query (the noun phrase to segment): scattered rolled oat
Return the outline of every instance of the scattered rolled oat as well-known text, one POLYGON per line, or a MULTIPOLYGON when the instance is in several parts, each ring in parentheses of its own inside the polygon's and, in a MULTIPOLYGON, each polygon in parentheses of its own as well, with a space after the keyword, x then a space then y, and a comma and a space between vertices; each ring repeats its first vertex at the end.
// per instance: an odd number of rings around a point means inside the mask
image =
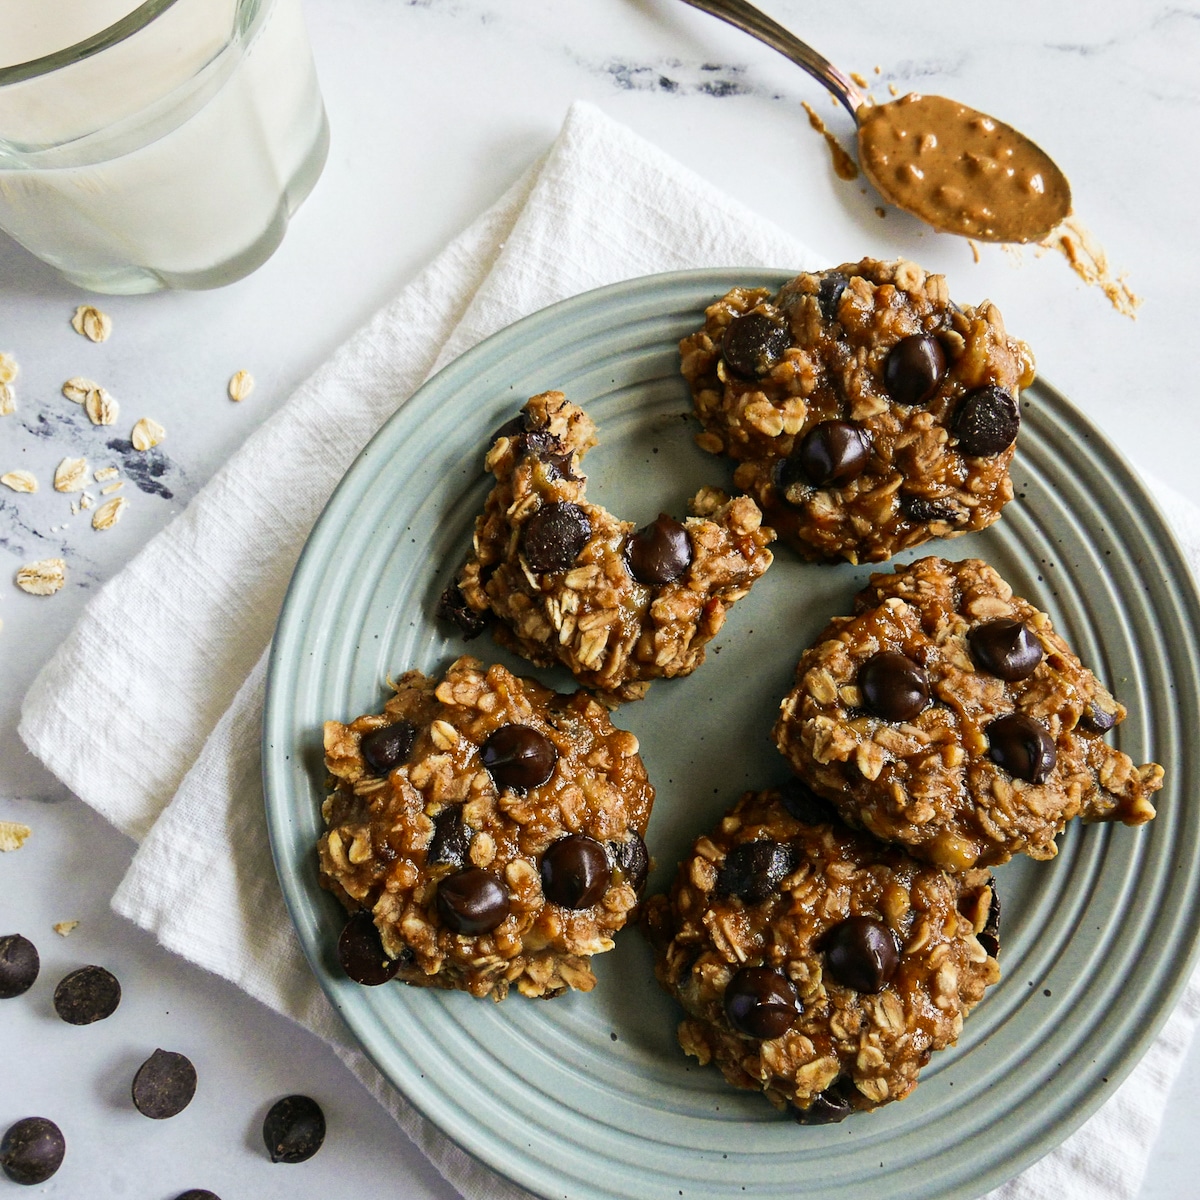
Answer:
POLYGON ((0 416, 4 416, 9 415, 14 412, 16 407, 15 394, 10 386, 6 384, 0 383, 0 416))
POLYGON ((109 466, 95 470, 93 477, 97 483, 103 483, 115 478, 119 475, 119 468, 113 466, 109 466))
POLYGON ((21 848, 32 832, 30 827, 21 823, 8 821, 0 821, 0 852, 7 852, 16 850, 21 848))
POLYGON ((79 920, 68 920, 54 923, 52 927, 55 932, 64 938, 70 935, 80 923, 79 920))
POLYGON ((26 564, 17 570, 16 583, 19 588, 32 595, 49 596, 61 590, 65 583, 65 561, 61 558, 51 558, 26 564))
POLYGON ((85 492, 80 496, 79 507, 82 510, 90 509, 94 505, 95 501, 90 493, 85 492))
POLYGON ((238 370, 229 381, 228 392, 231 400, 239 402, 247 398, 254 389, 255 381, 251 373, 245 370, 238 370))
POLYGON ((19 372, 19 367, 14 357, 8 353, 0 352, 0 384, 12 384, 19 372))
POLYGON ((87 393, 84 403, 86 413, 94 425, 111 425, 116 422, 119 410, 118 402, 102 387, 96 386, 87 393))
POLYGON ((166 436, 166 430, 162 425, 150 418, 143 417, 135 424, 131 436, 133 447, 140 452, 146 451, 159 444, 166 436))
POLYGON ((59 492, 67 493, 81 491, 86 485, 86 477, 88 466, 86 458, 64 458, 56 468, 53 486, 59 492))
POLYGON ((30 472, 26 470, 15 470, 0 476, 0 483, 16 492, 27 493, 35 493, 38 488, 36 477, 30 472))
POLYGON ((105 342, 111 334, 112 324, 111 318, 101 310, 91 305, 81 305, 76 308, 71 324, 75 331, 95 343, 105 342))
POLYGON ((89 392, 98 389, 100 385, 94 381, 83 377, 73 377, 64 383, 61 390, 64 397, 73 402, 82 405, 85 401, 89 392))
POLYGON ((118 496, 102 504, 95 512, 92 519, 92 526, 94 530, 103 531, 112 528, 120 518, 124 509, 128 505, 128 501, 123 497, 118 496))
POLYGON ((101 488, 101 495, 110 495, 120 490, 125 484, 124 480, 119 480, 101 488))

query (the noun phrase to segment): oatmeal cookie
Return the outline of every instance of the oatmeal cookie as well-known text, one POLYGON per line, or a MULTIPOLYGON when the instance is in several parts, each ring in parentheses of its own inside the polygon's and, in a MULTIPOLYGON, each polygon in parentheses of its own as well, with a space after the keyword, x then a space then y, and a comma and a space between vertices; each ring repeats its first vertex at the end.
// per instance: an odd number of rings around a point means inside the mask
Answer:
POLYGON ((1007 334, 998 309, 988 301, 975 308, 951 303, 945 279, 906 261, 884 262, 866 259, 825 272, 800 274, 773 296, 767 289, 735 288, 706 310, 704 328, 681 341, 681 366, 704 430, 696 439, 701 448, 736 459, 735 484, 755 499, 780 538, 811 560, 879 561, 934 537, 951 537, 987 527, 1014 494, 1008 471, 1019 427, 1018 390, 1032 383, 1035 367, 1028 347, 1007 334))
POLYGON ((777 746, 806 783, 833 802, 845 819, 888 841, 901 842, 920 857, 952 870, 1004 862, 1019 852, 1047 860, 1058 852, 1054 840, 1071 818, 1139 825, 1155 817, 1150 796, 1162 786, 1163 769, 1153 762, 1140 766, 1102 739, 1127 713, 1054 631, 1049 617, 1013 592, 996 571, 978 559, 950 562, 931 556, 891 573, 876 574, 855 600, 855 616, 835 618, 799 661, 795 686, 782 703, 774 734, 777 746))
POLYGON ((549 997, 571 988, 587 991, 595 984, 588 958, 613 947, 613 936, 636 910, 649 866, 643 836, 654 799, 634 734, 613 727, 605 707, 583 691, 567 696, 465 656, 452 664, 440 682, 413 670, 401 676, 381 714, 325 724, 325 756, 335 789, 322 806, 326 830, 318 846, 321 881, 352 913, 338 946, 342 966, 360 983, 380 983, 394 977, 413 985, 459 989, 500 1000, 513 985, 526 996, 549 997))
POLYGON ((519 416, 497 431, 484 462, 497 480, 476 523, 472 553, 438 607, 440 615, 454 619, 468 636, 481 632, 489 616, 495 617, 495 640, 541 666, 563 663, 578 681, 611 702, 641 698, 654 678, 688 675, 705 660, 705 646, 722 627, 728 609, 770 565, 773 531, 762 527, 759 509, 747 496, 731 500, 712 489, 703 489, 691 502, 691 516, 682 523, 665 514, 640 530, 585 499, 586 478, 579 471, 580 459, 595 442, 595 426, 583 411, 556 391, 530 398, 519 416))
POLYGON ((670 894, 647 901, 647 923, 656 947, 656 975, 687 1013, 677 1032, 681 1047, 704 1064, 714 1062, 733 1085, 759 1090, 803 1124, 825 1123, 908 1096, 932 1052, 955 1042, 965 1016, 999 977, 999 908, 987 870, 951 874, 843 825, 829 808, 796 780, 780 790, 745 794, 711 834, 699 838, 681 866, 670 894))

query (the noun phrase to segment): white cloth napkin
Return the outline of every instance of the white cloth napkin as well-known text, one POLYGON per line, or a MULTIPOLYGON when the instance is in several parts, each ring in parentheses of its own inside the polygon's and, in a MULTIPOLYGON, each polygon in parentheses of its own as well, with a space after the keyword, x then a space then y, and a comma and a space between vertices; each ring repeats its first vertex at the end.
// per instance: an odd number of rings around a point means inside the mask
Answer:
MULTIPOLYGON (((224 977, 327 1039, 450 1182, 468 1197, 511 1200, 527 1194, 472 1159, 419 1115, 357 1050, 308 969, 288 919, 269 855, 260 782, 259 745, 266 651, 286 585, 308 532, 333 488, 367 439, 433 371, 519 317, 589 288, 649 273, 703 266, 825 266, 812 252, 589 105, 576 104, 550 152, 327 363, 223 467, 183 513, 98 594, 24 700, 20 733, 29 747, 73 792, 141 844, 112 904, 115 910, 154 933, 166 947, 224 977), (100 731, 88 717, 99 703, 112 717, 100 731)), ((1009 1200, 1127 1200, 1136 1195, 1174 1077, 1200 1014, 1200 981, 1194 981, 1140 1066, 1098 1113, 1060 1148, 991 1195, 1009 1200)), ((1194 565, 1200 564, 1200 511, 1164 488, 1158 494, 1194 565)))

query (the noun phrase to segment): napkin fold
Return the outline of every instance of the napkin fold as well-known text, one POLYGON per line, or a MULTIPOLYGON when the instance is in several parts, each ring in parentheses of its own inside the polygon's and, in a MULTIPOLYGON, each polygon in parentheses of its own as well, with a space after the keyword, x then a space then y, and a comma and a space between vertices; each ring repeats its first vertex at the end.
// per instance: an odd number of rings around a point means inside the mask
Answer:
MULTIPOLYGON (((371 435, 429 375, 496 330, 557 300, 622 279, 674 269, 723 266, 806 268, 824 265, 810 250, 590 105, 577 103, 549 152, 342 348, 225 464, 179 517, 101 590, 26 696, 19 730, 27 745, 74 793, 140 844, 112 906, 173 951, 224 977, 327 1040, 453 1186, 472 1198, 515 1200, 528 1194, 467 1155, 413 1109, 358 1050, 307 967, 278 889, 267 840, 260 772, 260 731, 269 641, 289 578, 308 533, 337 482, 371 435), (102 729, 87 719, 98 703, 112 717, 102 729)), ((1200 981, 1194 979, 1149 1052, 1114 1096, 1062 1146, 990 1195, 1007 1200, 1129 1200, 1137 1194, 1171 1085, 1200 1015, 1200 981)), ((1167 488, 1154 489, 1194 568, 1200 565, 1200 511, 1167 488)))

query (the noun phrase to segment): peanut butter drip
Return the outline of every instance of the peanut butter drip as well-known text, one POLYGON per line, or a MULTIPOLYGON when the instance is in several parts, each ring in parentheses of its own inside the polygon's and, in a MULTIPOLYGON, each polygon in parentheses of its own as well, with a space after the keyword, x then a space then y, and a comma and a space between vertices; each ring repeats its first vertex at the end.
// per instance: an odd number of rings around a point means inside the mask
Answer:
POLYGON ((1067 216, 1071 206, 1070 185, 1051 159, 1024 135, 997 120, 947 98, 911 93, 889 103, 860 107, 858 137, 860 166, 888 200, 941 230, 985 241, 1026 242, 1039 240, 1067 216))

